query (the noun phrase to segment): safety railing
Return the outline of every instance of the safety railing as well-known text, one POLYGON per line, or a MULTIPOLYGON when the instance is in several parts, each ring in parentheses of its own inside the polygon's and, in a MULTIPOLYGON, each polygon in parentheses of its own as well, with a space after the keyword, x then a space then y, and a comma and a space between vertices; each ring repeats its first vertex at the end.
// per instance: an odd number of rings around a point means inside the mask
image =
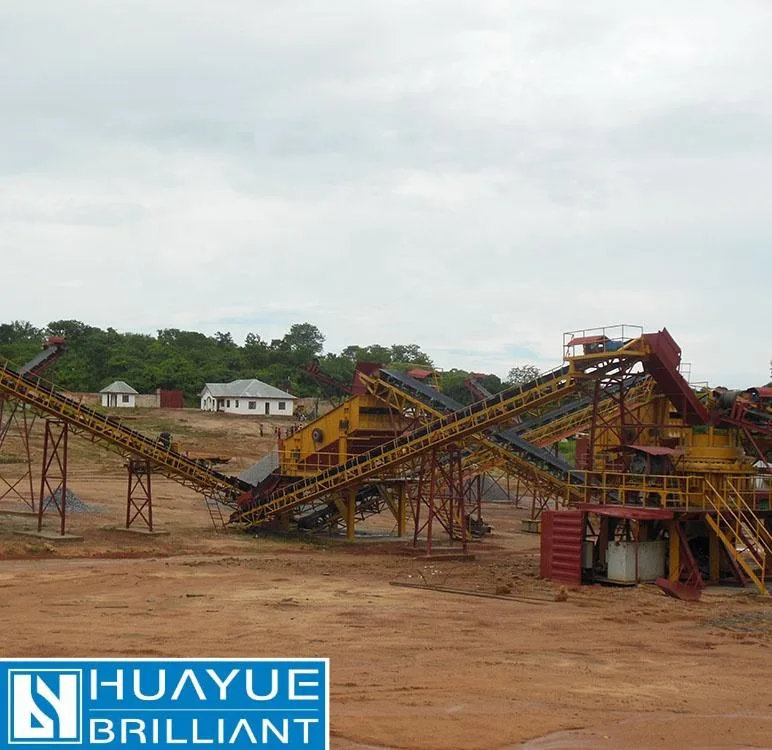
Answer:
MULTIPOLYGON (((523 437, 536 445, 547 445, 580 432, 588 430, 592 421, 595 406, 591 403, 582 408, 523 432, 523 437)), ((650 400, 655 390, 655 385, 653 379, 647 378, 626 391, 624 399, 625 409, 629 411, 646 403, 650 400)), ((604 393, 604 398, 598 403, 597 410, 598 419, 606 422, 620 410, 620 401, 604 393)))
POLYGON ((623 472, 580 471, 575 473, 585 478, 581 486, 585 502, 593 504, 610 504, 624 506, 665 508, 701 509, 705 506, 701 498, 704 493, 701 483, 701 477, 684 475, 666 475, 634 474, 623 472))
POLYGON ((252 523, 259 523, 278 513, 377 475, 387 474, 427 450, 469 437, 500 422, 518 415, 531 406, 536 406, 560 398, 574 390, 575 384, 565 376, 565 367, 545 374, 526 384, 508 389, 489 399, 435 420, 409 434, 384 444, 360 456, 294 483, 285 489, 272 494, 262 503, 245 514, 242 520, 252 523))
POLYGON ((746 503, 741 492, 736 489, 730 480, 724 480, 725 491, 718 490, 709 480, 705 479, 706 492, 705 497, 717 516, 706 515, 706 520, 723 543, 727 551, 755 584, 761 594, 767 595, 766 580, 769 562, 772 556, 772 536, 764 523, 746 503))
POLYGON ((633 340, 640 339, 643 334, 643 330, 641 326, 625 324, 570 331, 563 334, 563 358, 567 360, 586 355, 596 355, 618 351, 633 340))

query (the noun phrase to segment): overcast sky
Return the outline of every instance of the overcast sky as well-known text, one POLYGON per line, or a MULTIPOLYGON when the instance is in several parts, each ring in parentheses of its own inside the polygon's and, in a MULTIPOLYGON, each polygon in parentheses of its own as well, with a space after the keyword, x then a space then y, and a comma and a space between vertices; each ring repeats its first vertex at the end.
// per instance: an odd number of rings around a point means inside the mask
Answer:
POLYGON ((738 387, 769 379, 772 151, 772 1, 650 0, 646 2, 538 0, 0 0, 0 250, 3 262, 0 321, 73 318, 102 327, 151 332, 168 327, 214 332, 228 329, 239 343, 250 330, 267 339, 283 335, 294 322, 312 322, 325 333, 327 352, 353 344, 417 343, 442 366, 505 374, 512 366, 530 361, 544 368, 559 363, 563 331, 623 322, 672 331, 696 379, 738 387))

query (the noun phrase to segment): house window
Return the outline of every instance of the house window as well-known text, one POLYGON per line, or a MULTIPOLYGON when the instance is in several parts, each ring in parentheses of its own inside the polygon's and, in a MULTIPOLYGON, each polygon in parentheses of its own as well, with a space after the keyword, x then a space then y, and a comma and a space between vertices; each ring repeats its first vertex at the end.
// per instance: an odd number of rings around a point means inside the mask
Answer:
POLYGON ((130 399, 129 395, 127 394, 123 394, 121 398, 122 399, 122 403, 129 403, 130 399))
POLYGON ((248 408, 251 410, 255 410, 256 408, 256 401, 249 401, 248 408))
POLYGON ((229 398, 226 402, 226 408, 230 408, 231 403, 229 398))
POLYGON ((282 401, 281 401, 279 402, 278 403, 278 409, 281 410, 286 410, 286 402, 282 401))
POLYGON ((239 400, 235 400, 235 408, 238 409, 239 407, 239 400))

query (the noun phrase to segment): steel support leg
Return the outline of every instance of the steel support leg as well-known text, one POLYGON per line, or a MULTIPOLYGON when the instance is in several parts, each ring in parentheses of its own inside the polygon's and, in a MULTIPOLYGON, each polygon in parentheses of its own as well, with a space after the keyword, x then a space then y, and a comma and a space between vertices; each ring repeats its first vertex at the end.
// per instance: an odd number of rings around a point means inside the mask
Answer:
POLYGON ((43 460, 41 480, 41 487, 38 508, 38 531, 42 531, 43 516, 49 505, 54 505, 60 518, 60 533, 63 537, 65 533, 66 517, 67 468, 68 423, 55 420, 46 420, 45 426, 43 460))
POLYGON ((709 564, 710 566, 709 579, 711 583, 718 583, 720 575, 720 566, 721 544, 720 540, 716 532, 710 527, 708 527, 709 541, 709 564))
POLYGON ((679 582, 681 570, 680 551, 680 540, 677 528, 678 520, 667 521, 669 540, 669 580, 673 582, 679 582))
POLYGON ((346 536, 348 541, 354 541, 355 537, 355 523, 356 501, 356 490, 350 489, 345 491, 346 521, 346 536))
POLYGON ((404 537, 406 525, 406 514, 405 489, 403 485, 399 484, 397 488, 397 534, 399 538, 404 537))
POLYGON ((151 475, 151 466, 149 461, 145 459, 130 459, 127 464, 128 474, 128 482, 126 516, 126 529, 130 528, 136 519, 140 518, 151 533, 153 529, 151 475))
POLYGON ((32 512, 36 512, 32 464, 32 453, 30 443, 31 432, 35 422, 35 417, 29 417, 25 405, 17 401, 9 400, 0 394, 0 452, 10 433, 11 438, 19 441, 20 445, 14 446, 13 452, 20 451, 20 463, 24 465, 23 473, 19 474, 15 473, 14 469, 18 464, 14 463, 0 466, 0 482, 5 486, 0 492, 0 500, 10 496, 14 496, 26 504, 32 512), (9 475, 9 470, 14 473, 9 475))

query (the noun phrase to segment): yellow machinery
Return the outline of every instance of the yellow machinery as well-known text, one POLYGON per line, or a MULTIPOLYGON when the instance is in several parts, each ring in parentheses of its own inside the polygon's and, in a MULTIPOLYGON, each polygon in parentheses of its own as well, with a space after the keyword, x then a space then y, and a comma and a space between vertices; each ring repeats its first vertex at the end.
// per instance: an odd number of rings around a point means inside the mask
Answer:
POLYGON ((284 475, 294 477, 312 476, 329 467, 344 463, 351 458, 364 453, 381 444, 398 436, 410 424, 400 413, 369 394, 355 395, 327 413, 305 425, 280 443, 280 472, 284 475))
MULTIPOLYGON (((615 507, 619 513, 639 509, 670 514, 670 577, 679 576, 689 549, 676 516, 696 513, 711 531, 711 550, 721 545, 734 565, 762 591, 772 548, 767 522, 769 497, 755 487, 753 461, 745 452, 746 439, 769 427, 754 421, 749 428, 734 409, 722 414, 696 395, 679 373, 680 351, 666 330, 653 334, 603 331, 569 334, 564 341, 564 366, 526 383, 459 410, 417 391, 393 386, 386 373, 367 379, 365 390, 284 440, 280 446, 279 482, 257 488, 215 471, 60 394, 49 384, 0 365, 0 392, 58 420, 91 439, 103 441, 126 456, 150 461, 155 469, 201 491, 207 497, 232 506, 241 498, 233 519, 251 527, 292 514, 335 512, 344 516, 350 536, 365 503, 374 509, 389 505, 403 526, 406 508, 401 494, 388 492, 384 487, 418 486, 416 497, 433 509, 439 503, 448 508, 446 528, 464 524, 463 472, 497 464, 526 477, 569 505, 590 508, 615 507), (589 432, 588 469, 575 470, 539 447, 580 429, 589 432), (573 408, 570 399, 584 399, 588 406, 573 408)), ((753 405, 751 417, 758 420, 766 413, 753 405)), ((711 556, 711 575, 720 556, 711 556)))

